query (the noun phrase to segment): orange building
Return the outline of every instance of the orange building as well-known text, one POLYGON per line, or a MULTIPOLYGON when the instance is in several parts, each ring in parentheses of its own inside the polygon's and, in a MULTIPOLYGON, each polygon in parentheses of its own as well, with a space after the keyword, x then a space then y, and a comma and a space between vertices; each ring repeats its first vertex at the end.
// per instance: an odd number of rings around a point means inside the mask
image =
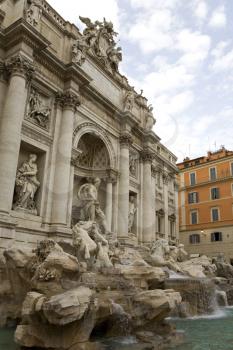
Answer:
POLYGON ((187 251, 192 254, 205 254, 213 257, 223 253, 228 261, 233 264, 233 151, 228 151, 223 147, 215 152, 208 152, 207 156, 200 157, 195 159, 186 158, 183 162, 177 165, 180 170, 179 179, 180 184, 179 195, 180 242, 184 244, 187 251))

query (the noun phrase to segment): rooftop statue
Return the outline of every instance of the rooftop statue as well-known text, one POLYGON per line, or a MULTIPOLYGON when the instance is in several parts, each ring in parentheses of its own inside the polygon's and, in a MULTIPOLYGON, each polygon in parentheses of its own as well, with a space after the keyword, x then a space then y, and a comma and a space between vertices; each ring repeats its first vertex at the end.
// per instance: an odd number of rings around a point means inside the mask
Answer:
POLYGON ((104 17, 103 22, 98 21, 92 22, 89 18, 79 16, 80 20, 87 26, 83 31, 83 39, 78 39, 74 44, 72 49, 73 61, 81 65, 85 61, 86 53, 88 52, 99 59, 106 68, 113 73, 118 71, 118 67, 119 63, 122 59, 121 47, 118 47, 116 42, 113 38, 118 34, 114 31, 112 22, 108 22, 104 17))

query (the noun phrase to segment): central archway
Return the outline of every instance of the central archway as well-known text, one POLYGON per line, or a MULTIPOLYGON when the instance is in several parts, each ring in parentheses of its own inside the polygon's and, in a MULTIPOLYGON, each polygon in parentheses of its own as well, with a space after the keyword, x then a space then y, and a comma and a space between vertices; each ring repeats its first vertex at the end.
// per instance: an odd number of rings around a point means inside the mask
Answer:
POLYGON ((104 142, 95 134, 87 133, 83 135, 82 135, 80 139, 78 144, 78 148, 80 152, 80 156, 78 158, 78 165, 87 169, 98 170, 105 170, 109 168, 110 166, 110 159, 108 151, 104 142))

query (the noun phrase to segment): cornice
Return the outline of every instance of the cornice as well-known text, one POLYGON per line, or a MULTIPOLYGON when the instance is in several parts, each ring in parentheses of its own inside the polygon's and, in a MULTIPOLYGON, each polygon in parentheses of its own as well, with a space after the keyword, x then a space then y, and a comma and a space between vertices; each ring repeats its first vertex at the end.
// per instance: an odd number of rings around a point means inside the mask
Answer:
POLYGON ((33 27, 28 23, 27 23, 25 19, 21 18, 3 30, 2 29, 3 43, 3 47, 8 50, 12 47, 16 45, 21 42, 25 42, 26 43, 35 50, 39 51, 43 50, 50 45, 51 45, 51 42, 49 41, 42 35, 33 27))
POLYGON ((53 138, 49 134, 44 132, 41 130, 35 128, 35 125, 31 125, 26 121, 24 120, 22 127, 22 134, 36 141, 45 145, 49 146, 52 144, 53 140, 53 138))

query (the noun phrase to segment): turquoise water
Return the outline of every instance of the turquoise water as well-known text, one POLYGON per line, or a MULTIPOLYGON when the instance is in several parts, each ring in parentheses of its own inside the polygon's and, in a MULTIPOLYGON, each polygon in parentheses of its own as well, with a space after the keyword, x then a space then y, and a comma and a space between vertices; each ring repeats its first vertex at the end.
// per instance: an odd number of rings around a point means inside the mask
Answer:
POLYGON ((233 308, 227 308, 218 315, 212 317, 191 319, 178 320, 170 321, 175 323, 178 330, 185 330, 185 342, 180 346, 175 347, 176 350, 233 350, 233 308))
POLYGON ((14 330, 10 329, 0 329, 0 350, 17 350, 19 349, 15 343, 14 342, 13 338, 14 334, 14 330))
MULTIPOLYGON (((183 320, 179 319, 169 321, 175 324, 178 330, 185 330, 185 343, 179 346, 173 347, 173 349, 180 350, 233 350, 233 308, 227 308, 221 313, 215 316, 206 318, 186 319, 183 320)), ((0 329, 0 350, 18 350, 18 347, 14 344, 13 337, 13 330, 5 329, 0 329)), ((131 349, 136 350, 137 348, 136 344, 132 344, 131 341, 127 341, 128 345, 121 344, 121 346, 113 341, 104 343, 108 346, 105 348, 110 350, 131 349)))

